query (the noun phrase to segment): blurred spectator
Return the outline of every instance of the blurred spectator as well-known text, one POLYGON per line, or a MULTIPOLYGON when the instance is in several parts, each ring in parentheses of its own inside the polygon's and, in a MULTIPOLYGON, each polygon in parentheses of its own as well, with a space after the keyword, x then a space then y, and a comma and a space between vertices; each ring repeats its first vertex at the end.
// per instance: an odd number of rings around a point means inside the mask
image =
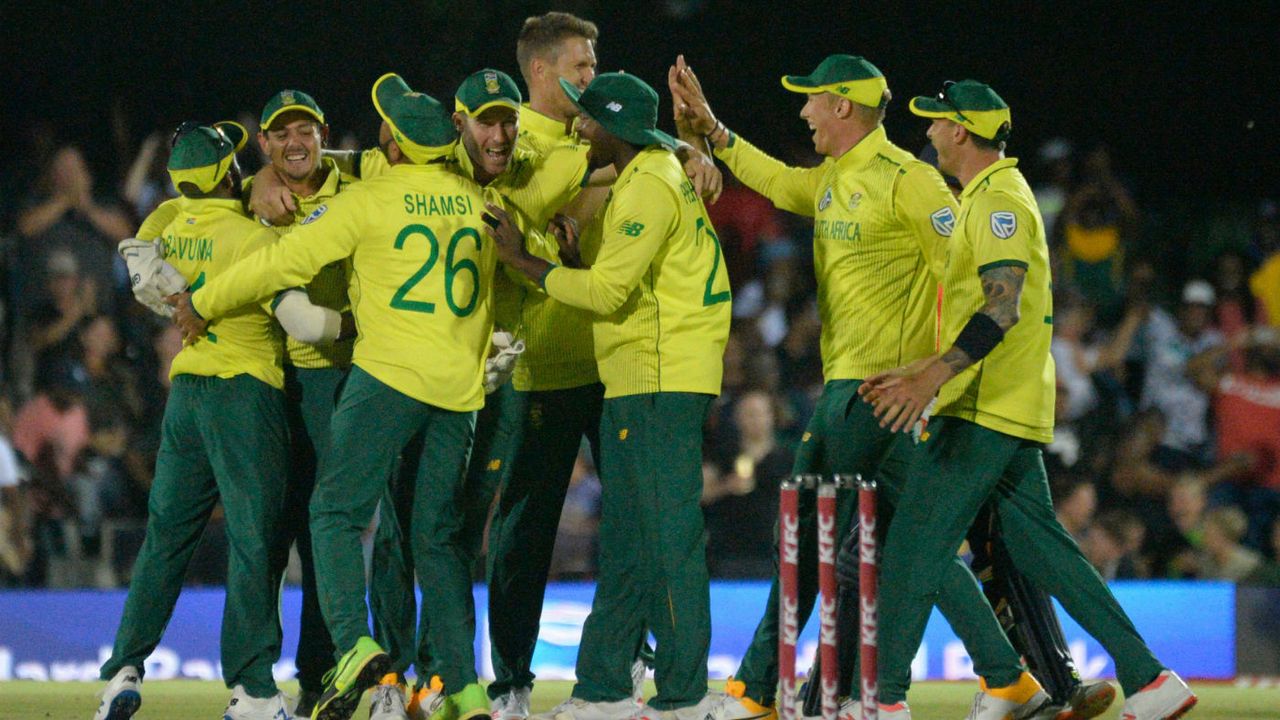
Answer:
POLYGON ((1081 543, 1091 524, 1097 508, 1097 495, 1096 488, 1092 482, 1077 475, 1066 474, 1055 479, 1052 484, 1055 511, 1058 520, 1077 543, 1081 543))
POLYGON ((1058 217, 1068 202, 1072 171, 1072 148, 1069 141, 1061 137, 1048 140, 1038 150, 1038 159, 1041 166, 1039 180, 1032 189, 1043 220, 1045 232, 1048 237, 1054 237, 1058 217))
POLYGON ((1142 545, 1145 533, 1145 526, 1137 517, 1125 511, 1112 509, 1100 513, 1090 528, 1081 547, 1082 552, 1105 580, 1129 579, 1146 576, 1136 552, 1142 545))
POLYGON ((126 175, 121 191, 122 197, 129 205, 135 217, 141 219, 149 215, 161 202, 177 196, 166 169, 168 158, 167 138, 159 132, 153 132, 144 139, 126 175))
POLYGON ((1218 507, 1205 514, 1203 548, 1199 578, 1239 581, 1263 564, 1261 554, 1241 545, 1247 526, 1247 519, 1242 511, 1233 507, 1218 507))
POLYGON ((31 533, 30 504, 24 484, 26 480, 24 471, 9 439, 12 433, 12 410, 7 398, 0 395, 0 588, 15 584, 25 575, 34 551, 31 533))
POLYGON ((1272 524, 1269 535, 1269 542, 1270 560, 1261 564, 1240 582, 1250 585, 1280 588, 1280 520, 1272 524))
POLYGON ((771 393, 759 389, 745 393, 736 405, 734 416, 735 433, 732 442, 711 449, 704 464, 702 501, 708 536, 708 567, 713 577, 736 578, 769 577, 773 569, 773 529, 776 522, 779 482, 789 475, 792 463, 792 450, 779 444, 776 436, 778 403, 771 393))
POLYGON ((787 336, 789 311, 797 299, 797 293, 804 289, 800 281, 801 270, 794 249, 789 243, 781 242, 770 245, 764 252, 766 265, 763 277, 750 280, 734 296, 734 318, 753 318, 764 345, 772 350, 787 336))
POLYGON ((59 250, 49 255, 46 268, 47 282, 45 289, 47 298, 32 308, 23 322, 19 337, 25 340, 14 347, 12 383, 20 396, 28 396, 33 390, 47 388, 55 383, 55 369, 64 365, 75 353, 76 336, 75 331, 84 318, 95 313, 98 307, 94 280, 81 276, 75 255, 66 250, 59 250))
MULTIPOLYGON (((115 295, 129 292, 128 273, 116 252, 116 243, 132 234, 133 228, 129 217, 110 201, 95 197, 93 178, 79 149, 74 146, 64 146, 54 154, 26 208, 17 217, 17 229, 23 240, 23 267, 18 269, 26 275, 38 277, 46 256, 59 249, 74 253, 83 274, 94 280, 99 308, 108 312, 115 311, 115 295)), ((18 289, 18 297, 23 298, 26 287, 18 289)))
POLYGON ((1257 303, 1257 321, 1276 327, 1280 327, 1280 207, 1273 201, 1266 201, 1258 212, 1255 233, 1255 248, 1261 261, 1260 266, 1250 277, 1248 282, 1250 290, 1257 303))
POLYGON ((73 473, 80 454, 90 443, 90 431, 87 410, 81 397, 67 388, 56 388, 38 394, 21 407, 14 421, 13 445, 30 463, 35 464, 46 458, 60 481, 65 481, 73 473))
POLYGON ((585 450, 580 451, 574 467, 559 523, 549 576, 561 580, 580 580, 593 578, 596 570, 597 541, 601 504, 601 488, 594 464, 585 450))
POLYGON ((1144 363, 1144 379, 1140 404, 1144 408, 1156 408, 1166 417, 1166 423, 1159 450, 1161 465, 1176 470, 1204 464, 1210 438, 1208 424, 1209 397, 1189 375, 1189 366, 1195 357, 1222 345, 1223 337, 1209 325, 1216 294, 1206 281, 1194 280, 1184 286, 1176 320, 1159 307, 1151 309, 1135 338, 1130 355, 1144 363))
POLYGON ((725 173, 723 193, 716 203, 707 207, 708 216, 724 249, 723 256, 729 276, 734 285, 735 305, 740 285, 757 276, 757 268, 764 264, 759 261, 766 246, 776 243, 786 243, 786 237, 780 213, 768 199, 743 185, 729 173, 725 173))
POLYGON ((1152 557, 1157 575, 1176 578, 1195 577, 1199 572, 1199 549, 1203 546, 1204 526, 1204 516, 1208 505, 1206 484, 1203 479, 1192 473, 1186 473, 1178 477, 1169 491, 1167 503, 1167 514, 1171 525, 1153 534, 1152 557))
POLYGON ((1056 242, 1062 281, 1078 289, 1097 306, 1102 323, 1109 326, 1118 319, 1123 297, 1124 258, 1126 249, 1132 246, 1138 223, 1138 211, 1129 194, 1112 172, 1109 152, 1100 146, 1088 155, 1081 169, 1081 181, 1069 198, 1056 224, 1061 238, 1056 242))
POLYGON ((1217 435, 1217 451, 1220 461, 1231 466, 1234 471, 1213 491, 1215 502, 1237 504, 1244 510, 1248 520, 1247 541, 1253 547, 1263 547, 1267 529, 1280 515, 1280 333, 1268 328, 1259 328, 1236 342, 1243 349, 1243 371, 1213 374, 1205 381, 1209 387, 1217 386, 1214 401, 1217 435))

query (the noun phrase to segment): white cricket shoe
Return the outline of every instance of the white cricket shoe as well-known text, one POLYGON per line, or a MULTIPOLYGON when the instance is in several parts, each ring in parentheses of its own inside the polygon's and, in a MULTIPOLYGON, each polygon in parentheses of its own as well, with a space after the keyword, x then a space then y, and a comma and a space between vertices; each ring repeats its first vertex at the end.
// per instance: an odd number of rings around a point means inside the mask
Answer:
POLYGON ((376 685, 371 692, 370 711, 369 720, 408 720, 404 688, 395 682, 376 685))
POLYGON ((289 698, 281 691, 268 698, 252 698, 241 684, 234 687, 232 696, 224 712, 223 720, 292 720, 293 717, 289 710, 289 698))
POLYGON ((1040 690, 1029 699, 1021 703, 984 692, 980 692, 975 695, 967 720, 1031 720, 1041 717, 1040 713, 1050 706, 1052 699, 1046 692, 1040 690))
POLYGON ((711 694, 717 701, 707 714, 706 720, 778 720, 778 714, 775 706, 763 705, 745 695, 745 683, 731 678, 725 684, 724 692, 711 694))
POLYGON ((590 702, 577 698, 570 698, 546 713, 531 716, 530 720, 661 720, 661 713, 645 705, 637 705, 633 698, 612 702, 590 702))
POLYGON ((710 715, 714 708, 722 702, 722 693, 708 692, 698 703, 688 706, 659 712, 663 720, 704 720, 710 715))
MULTIPOLYGON (((880 704, 877 717, 881 720, 911 720, 910 709, 905 701, 890 705, 880 704)), ((846 699, 840 705, 837 716, 837 720, 861 720, 861 701, 846 699)))
POLYGON ((1120 720, 1174 720, 1181 717, 1194 707, 1198 699, 1181 678, 1171 670, 1165 669, 1154 680, 1139 691, 1126 699, 1120 716, 1120 720))
POLYGON ((631 666, 632 696, 637 705, 644 705, 644 695, 645 683, 647 672, 647 667, 645 663, 641 658, 637 657, 631 666))
POLYGON ((128 720, 137 712, 141 704, 140 686, 143 680, 136 667, 127 666, 120 669, 108 683, 100 695, 101 701, 93 720, 128 720))
POLYGON ((414 691, 410 698, 407 709, 407 714, 410 720, 427 720, 442 708, 447 697, 443 692, 443 686, 441 678, 437 675, 431 677, 428 682, 414 691))
POLYGON ((491 706, 491 720, 527 720, 531 713, 530 706, 531 688, 526 687, 512 689, 492 701, 491 706))

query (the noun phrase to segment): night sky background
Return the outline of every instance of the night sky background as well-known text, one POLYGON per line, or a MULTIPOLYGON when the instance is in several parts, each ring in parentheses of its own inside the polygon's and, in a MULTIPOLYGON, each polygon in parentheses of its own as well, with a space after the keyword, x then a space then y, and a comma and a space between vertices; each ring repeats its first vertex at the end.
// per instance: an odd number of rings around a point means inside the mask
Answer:
POLYGON ((829 52, 861 53, 884 71, 895 96, 886 123, 890 137, 913 152, 923 147, 926 123, 906 110, 910 95, 935 93, 944 79, 978 78, 992 84, 1014 109, 1011 154, 1032 158, 1043 140, 1065 136, 1082 150, 1103 142, 1114 151, 1116 167, 1141 202, 1246 203, 1280 195, 1280 100, 1280 4, 1273 2, 1126 2, 832 3, 706 0, 533 2, 528 0, 336 3, 312 2, 122 3, 6 3, 0 14, 5 59, 0 144, 10 160, 1 165, 5 193, 22 192, 24 162, 40 124, 85 148, 102 191, 122 176, 141 137, 189 118, 211 121, 249 110, 255 117, 270 94, 289 86, 313 93, 336 132, 355 131, 365 144, 375 139, 376 117, 369 101, 369 86, 382 72, 399 71, 413 87, 445 99, 472 70, 491 65, 518 77, 514 41, 524 18, 551 9, 569 10, 598 23, 600 71, 623 69, 647 79, 662 95, 661 123, 671 126, 664 71, 682 51, 703 80, 714 109, 728 125, 766 149, 780 154, 809 147, 808 130, 796 115, 803 100, 779 86, 784 73, 807 73, 829 52))

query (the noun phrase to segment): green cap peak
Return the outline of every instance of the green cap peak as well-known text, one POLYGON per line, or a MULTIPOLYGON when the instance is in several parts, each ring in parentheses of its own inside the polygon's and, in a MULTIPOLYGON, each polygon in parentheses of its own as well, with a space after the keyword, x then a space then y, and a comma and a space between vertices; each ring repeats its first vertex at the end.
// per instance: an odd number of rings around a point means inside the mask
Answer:
POLYGON ((424 93, 412 91, 402 78, 394 73, 387 73, 377 80, 372 89, 373 102, 379 114, 390 126, 393 138, 408 158, 416 163, 423 163, 449 153, 458 136, 451 115, 439 101, 424 93))
POLYGON ((879 69, 863 57, 843 54, 833 54, 824 59, 813 72, 806 76, 790 75, 784 76, 781 81, 784 87, 794 92, 809 94, 830 92, 865 106, 878 107, 883 103, 887 82, 879 69))
POLYGON ((487 68, 476 72, 467 77, 459 87, 455 95, 455 109, 473 116, 479 115, 491 107, 498 106, 508 107, 518 112, 522 102, 522 95, 514 80, 507 74, 498 70, 487 68))
POLYGON ((957 82, 945 81, 942 90, 933 97, 917 96, 910 101, 911 113, 923 117, 948 119, 963 125, 972 132, 984 138, 1000 141, 1006 140, 1011 130, 1011 112, 1009 106, 990 86, 976 80, 968 79, 957 82))
POLYGON ((264 132, 269 129, 276 118, 287 111, 298 111, 308 114, 322 124, 325 122, 323 112, 315 101, 309 94, 297 90, 285 89, 273 96, 266 104, 262 112, 259 125, 264 132))

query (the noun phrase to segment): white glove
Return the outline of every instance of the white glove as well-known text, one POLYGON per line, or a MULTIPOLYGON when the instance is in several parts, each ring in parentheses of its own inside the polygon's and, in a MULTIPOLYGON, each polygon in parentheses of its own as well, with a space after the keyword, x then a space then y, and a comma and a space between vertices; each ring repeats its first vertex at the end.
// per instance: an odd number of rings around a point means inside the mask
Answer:
POLYGON ((513 335, 506 331, 498 330, 493 332, 491 342, 492 348, 490 357, 485 360, 484 389, 486 394, 491 394, 508 381, 513 374, 517 359, 525 350, 524 340, 515 340, 513 335))
POLYGON ((931 416, 936 408, 937 399, 936 395, 926 407, 919 418, 913 425, 911 429, 911 435, 914 443, 918 444, 923 440, 927 440, 927 427, 931 416))
POLYGON ((171 317, 173 309, 162 301, 167 296, 188 289, 187 279, 175 268, 164 260, 161 240, 147 241, 129 238, 119 242, 118 252, 125 261, 128 269, 133 294, 138 301, 159 315, 171 317))

